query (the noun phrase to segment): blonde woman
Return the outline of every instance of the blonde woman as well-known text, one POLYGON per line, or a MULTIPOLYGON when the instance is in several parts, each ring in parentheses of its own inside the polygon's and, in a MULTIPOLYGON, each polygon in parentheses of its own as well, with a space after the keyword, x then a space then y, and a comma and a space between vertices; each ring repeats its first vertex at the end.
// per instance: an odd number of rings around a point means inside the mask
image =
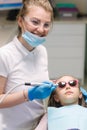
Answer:
MULTIPOLYGON (((4 95, 4 100, 0 101, 0 112, 2 115, 2 130, 33 130, 36 126, 37 125, 40 118, 43 114, 44 112, 44 108, 43 101, 41 100, 35 100, 31 101, 30 99, 30 93, 28 93, 28 89, 32 87, 33 86, 25 86, 24 83, 27 82, 41 82, 49 80, 48 68, 48 64, 47 53, 46 49, 42 44, 45 42, 47 34, 48 34, 52 24, 53 18, 53 10, 48 0, 23 0, 23 5, 19 12, 18 17, 17 15, 18 31, 18 35, 14 37, 14 38, 11 42, 4 46, 0 48, 0 99, 2 99, 4 95)), ((44 84, 47 85, 48 87, 48 84, 44 84)))

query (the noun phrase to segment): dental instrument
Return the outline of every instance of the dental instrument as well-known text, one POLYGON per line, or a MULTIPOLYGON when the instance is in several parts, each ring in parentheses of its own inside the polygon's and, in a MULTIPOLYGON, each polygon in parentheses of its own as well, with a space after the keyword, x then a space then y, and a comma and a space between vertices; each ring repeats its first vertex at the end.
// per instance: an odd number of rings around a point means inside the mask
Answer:
MULTIPOLYGON (((17 85, 9 90, 5 95, 1 97, 0 102, 1 103, 2 103, 4 99, 8 96, 8 94, 16 88, 22 86, 20 85, 31 86, 36 86, 36 87, 44 84, 45 83, 35 82, 24 82, 26 83, 22 83, 17 85)), ((56 83, 55 85, 57 85, 56 83)))
POLYGON ((4 99, 8 96, 8 94, 16 88, 22 85, 35 86, 39 86, 43 84, 44 83, 34 82, 25 82, 27 83, 22 83, 18 85, 17 85, 9 90, 5 95, 1 97, 0 102, 1 103, 2 103, 4 99))

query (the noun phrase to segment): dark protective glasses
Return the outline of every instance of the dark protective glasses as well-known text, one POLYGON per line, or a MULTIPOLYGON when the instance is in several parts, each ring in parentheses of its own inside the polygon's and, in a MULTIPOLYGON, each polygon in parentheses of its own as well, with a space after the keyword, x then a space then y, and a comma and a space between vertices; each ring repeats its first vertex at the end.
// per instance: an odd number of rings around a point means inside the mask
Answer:
POLYGON ((78 82, 78 80, 71 80, 67 82, 63 81, 57 83, 59 88, 63 88, 66 87, 67 84, 72 87, 76 87, 76 86, 78 82))

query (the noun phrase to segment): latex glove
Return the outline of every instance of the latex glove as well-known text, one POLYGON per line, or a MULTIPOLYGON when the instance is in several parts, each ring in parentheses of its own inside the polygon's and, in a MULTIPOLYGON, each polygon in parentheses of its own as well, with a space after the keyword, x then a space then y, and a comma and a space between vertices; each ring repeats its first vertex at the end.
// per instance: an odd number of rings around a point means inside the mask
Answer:
POLYGON ((40 99, 44 99, 48 97, 48 95, 49 97, 52 92, 53 91, 54 91, 57 86, 58 85, 56 85, 51 82, 45 81, 47 82, 43 82, 43 84, 38 86, 33 87, 29 89, 28 90, 28 98, 29 100, 40 99))
POLYGON ((80 89, 83 95, 85 101, 87 104, 87 91, 82 87, 80 87, 80 89))

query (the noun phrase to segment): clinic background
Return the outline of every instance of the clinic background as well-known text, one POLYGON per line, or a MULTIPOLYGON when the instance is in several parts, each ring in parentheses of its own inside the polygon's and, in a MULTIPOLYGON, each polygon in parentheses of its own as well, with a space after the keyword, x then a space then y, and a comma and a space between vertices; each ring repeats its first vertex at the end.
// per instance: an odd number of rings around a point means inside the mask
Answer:
MULTIPOLYGON (((48 65, 50 77, 50 79, 54 79, 61 75, 68 74, 73 75, 80 79, 83 86, 86 88, 87 80, 87 48, 87 35, 86 31, 87 25, 87 0, 73 0, 73 3, 72 0, 50 0, 50 1, 52 5, 53 6, 55 19, 54 18, 53 28, 50 32, 47 38, 47 42, 43 44, 46 46, 48 53, 48 65), (79 11, 79 17, 77 18, 74 17, 70 18, 63 19, 63 17, 58 17, 58 11, 55 6, 61 3, 64 4, 74 4, 77 8, 79 11)), ((17 33, 16 16, 19 10, 20 6, 21 0, 9 0, 3 1, 5 0, 0 0, 0 4, 7 3, 15 4, 15 7, 7 7, 3 6, 3 10, 0 5, 0 47, 8 43, 14 36, 17 33), (17 5, 18 2, 19 5, 17 5)))

